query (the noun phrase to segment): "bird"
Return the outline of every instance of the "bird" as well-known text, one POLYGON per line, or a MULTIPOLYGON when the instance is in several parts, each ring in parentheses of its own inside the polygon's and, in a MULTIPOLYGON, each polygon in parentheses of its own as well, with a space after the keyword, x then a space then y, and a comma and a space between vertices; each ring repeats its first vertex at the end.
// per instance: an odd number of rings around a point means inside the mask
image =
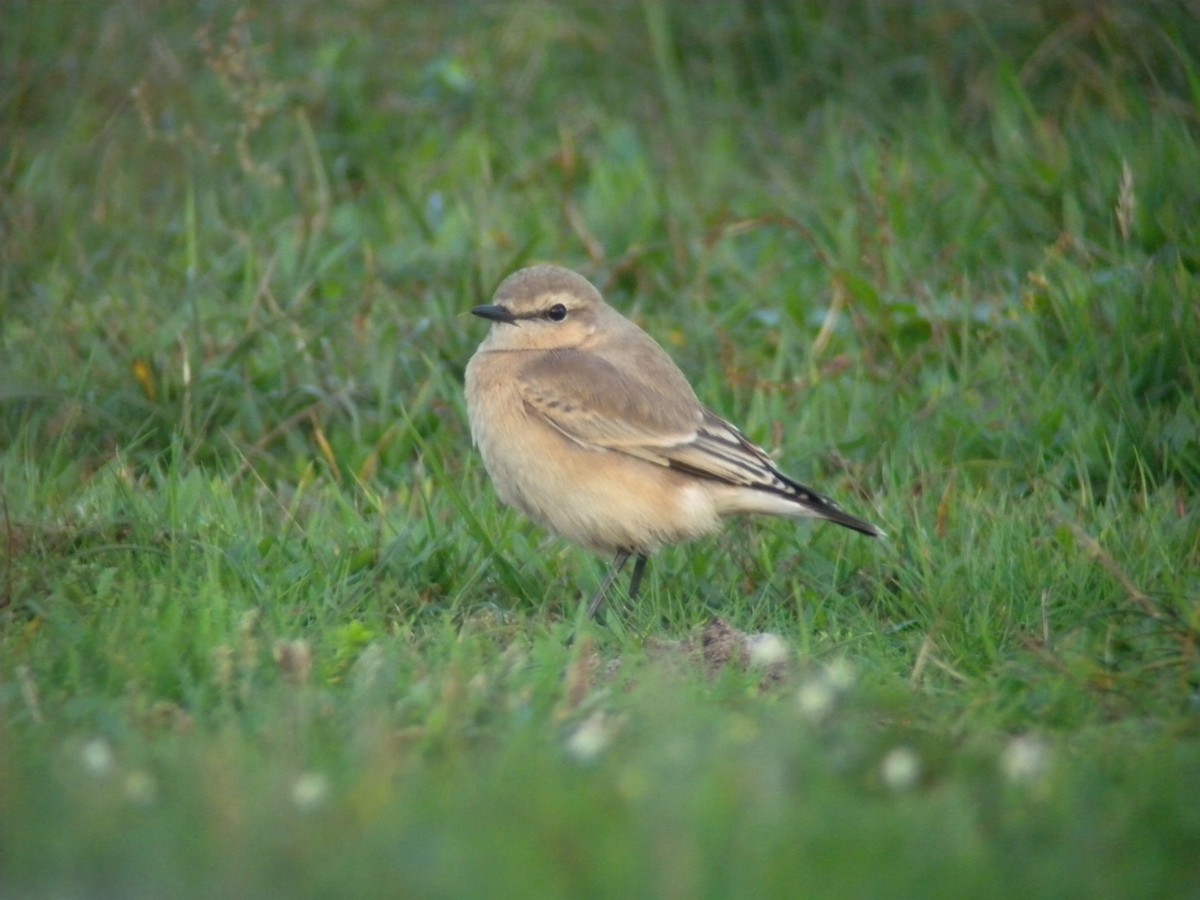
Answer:
POLYGON ((846 512, 831 499, 782 473, 768 454, 727 421, 702 404, 685 375, 657 341, 605 301, 597 287, 575 271, 555 265, 535 265, 514 271, 499 284, 490 303, 473 307, 469 312, 490 322, 490 329, 465 367, 464 384, 470 432, 498 498, 550 532, 586 548, 613 556, 612 566, 588 605, 586 619, 595 619, 630 558, 635 560, 627 595, 636 599, 650 555, 663 546, 684 543, 718 531, 727 517, 744 514, 826 520, 871 537, 885 536, 879 528, 846 512))

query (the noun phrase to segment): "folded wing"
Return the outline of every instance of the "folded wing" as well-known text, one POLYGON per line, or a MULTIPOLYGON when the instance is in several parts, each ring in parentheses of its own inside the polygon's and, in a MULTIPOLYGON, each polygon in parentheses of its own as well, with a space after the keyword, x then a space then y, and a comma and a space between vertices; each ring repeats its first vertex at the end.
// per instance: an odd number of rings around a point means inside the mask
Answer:
POLYGON ((526 409, 581 446, 622 453, 723 484, 771 493, 797 503, 800 514, 816 516, 875 537, 881 533, 873 526, 846 513, 830 499, 780 473, 766 453, 746 439, 734 426, 702 406, 677 368, 667 358, 666 366, 644 365, 635 372, 625 370, 596 355, 566 351, 546 355, 523 370, 517 382, 526 409))

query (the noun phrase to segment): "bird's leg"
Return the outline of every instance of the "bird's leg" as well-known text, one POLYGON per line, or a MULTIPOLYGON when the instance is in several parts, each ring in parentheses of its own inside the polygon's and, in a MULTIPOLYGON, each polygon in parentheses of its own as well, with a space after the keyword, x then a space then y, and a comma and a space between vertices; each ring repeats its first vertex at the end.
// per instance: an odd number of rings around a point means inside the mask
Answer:
MULTIPOLYGON (((618 577, 632 554, 627 550, 621 550, 617 551, 611 568, 589 605, 587 611, 587 619, 591 620, 596 617, 603 607, 608 592, 618 577)), ((639 564, 635 564, 634 576, 636 580, 640 580, 639 574, 641 562, 645 558, 639 556, 639 564)))
POLYGON ((635 599, 639 591, 646 567, 648 558, 645 554, 639 554, 636 559, 631 577, 629 589, 629 596, 630 600, 635 599))

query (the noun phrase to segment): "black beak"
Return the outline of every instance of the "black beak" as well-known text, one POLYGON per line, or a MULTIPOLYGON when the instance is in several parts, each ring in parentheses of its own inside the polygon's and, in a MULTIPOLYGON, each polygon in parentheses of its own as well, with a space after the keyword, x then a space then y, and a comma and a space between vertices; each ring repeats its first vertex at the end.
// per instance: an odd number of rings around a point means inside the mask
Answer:
POLYGON ((517 318, 509 311, 502 306, 489 304, 474 307, 470 312, 474 315, 497 322, 502 322, 508 324, 517 324, 517 318))

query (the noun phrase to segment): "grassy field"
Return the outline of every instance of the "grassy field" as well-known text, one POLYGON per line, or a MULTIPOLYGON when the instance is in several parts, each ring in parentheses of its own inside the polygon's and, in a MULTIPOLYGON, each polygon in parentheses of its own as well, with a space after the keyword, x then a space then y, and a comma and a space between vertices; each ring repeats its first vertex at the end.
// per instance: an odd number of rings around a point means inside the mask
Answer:
POLYGON ((14 0, 0 7, 0 894, 6 897, 1200 897, 1200 7, 1195 3, 1032 3, 538 2, 38 3, 14 0), (603 626, 579 621, 608 561, 553 539, 498 504, 467 433, 461 371, 486 327, 468 315, 512 269, 537 260, 576 267, 669 349, 707 403, 777 455, 783 468, 890 532, 878 542, 830 526, 734 521, 722 536, 658 554, 636 605, 618 597, 603 626))

